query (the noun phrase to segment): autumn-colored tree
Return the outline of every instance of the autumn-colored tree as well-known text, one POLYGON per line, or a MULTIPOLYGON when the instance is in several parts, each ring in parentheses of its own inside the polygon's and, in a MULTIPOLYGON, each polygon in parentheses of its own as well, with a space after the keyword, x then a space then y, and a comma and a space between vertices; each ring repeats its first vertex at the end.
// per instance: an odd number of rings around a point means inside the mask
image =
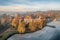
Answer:
POLYGON ((36 19, 35 17, 36 21, 37 28, 42 29, 45 24, 45 19, 43 15, 38 16, 36 19))
POLYGON ((38 19, 37 25, 39 29, 42 29, 43 27, 43 20, 41 18, 39 21, 38 19))
POLYGON ((25 33, 26 31, 25 25, 26 25, 24 21, 20 21, 22 22, 19 22, 18 28, 18 32, 21 33, 25 33))
POLYGON ((1 24, 4 25, 8 24, 9 20, 9 18, 7 17, 1 19, 1 24))
POLYGON ((29 28, 30 32, 32 32, 36 31, 36 26, 34 20, 33 20, 29 22, 29 28))
POLYGON ((46 24, 46 16, 44 15, 42 15, 43 25, 44 27, 46 24))
POLYGON ((14 18, 12 21, 12 27, 15 28, 19 25, 18 24, 19 20, 14 18))
POLYGON ((28 23, 31 21, 32 17, 30 16, 25 16, 24 20, 27 24, 28 23))

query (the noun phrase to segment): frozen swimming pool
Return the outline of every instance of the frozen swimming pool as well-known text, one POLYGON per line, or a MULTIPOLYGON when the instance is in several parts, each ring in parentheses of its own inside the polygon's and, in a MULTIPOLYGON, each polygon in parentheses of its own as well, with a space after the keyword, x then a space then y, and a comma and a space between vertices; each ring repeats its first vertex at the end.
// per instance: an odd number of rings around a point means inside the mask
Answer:
POLYGON ((16 34, 7 39, 8 40, 60 40, 60 22, 58 21, 54 21, 56 22, 52 22, 48 23, 48 25, 52 25, 56 26, 56 28, 52 28, 47 26, 45 27, 41 30, 37 31, 33 33, 29 33, 21 35, 22 34, 16 34))

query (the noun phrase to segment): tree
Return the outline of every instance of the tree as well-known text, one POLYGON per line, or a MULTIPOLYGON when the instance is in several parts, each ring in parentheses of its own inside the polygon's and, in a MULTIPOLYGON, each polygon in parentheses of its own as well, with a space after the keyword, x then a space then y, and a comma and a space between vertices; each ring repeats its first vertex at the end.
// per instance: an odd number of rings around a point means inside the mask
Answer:
POLYGON ((26 25, 24 21, 20 22, 19 21, 18 29, 17 29, 19 33, 25 33, 26 31, 25 25, 26 25))
POLYGON ((37 21, 37 25, 39 29, 42 29, 46 24, 46 16, 44 15, 40 15, 40 16, 37 21))
POLYGON ((43 20, 41 18, 39 21, 38 19, 37 26, 40 30, 41 29, 43 28, 43 20))
POLYGON ((12 26, 13 28, 17 28, 19 20, 14 18, 12 21, 12 26))
POLYGON ((36 31, 36 28, 34 20, 33 20, 29 22, 29 28, 30 32, 32 32, 36 31))

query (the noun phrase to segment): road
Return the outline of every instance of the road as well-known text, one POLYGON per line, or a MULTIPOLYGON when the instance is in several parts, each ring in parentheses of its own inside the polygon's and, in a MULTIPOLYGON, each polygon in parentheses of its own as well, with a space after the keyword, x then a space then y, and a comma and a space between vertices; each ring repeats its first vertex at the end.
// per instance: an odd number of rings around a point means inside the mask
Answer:
POLYGON ((7 39, 8 40, 60 40, 60 23, 59 25, 60 22, 58 21, 54 21, 56 22, 52 22, 48 23, 48 25, 52 25, 56 27, 57 28, 52 28, 47 26, 45 27, 41 30, 37 31, 33 33, 21 34, 16 34, 7 39))

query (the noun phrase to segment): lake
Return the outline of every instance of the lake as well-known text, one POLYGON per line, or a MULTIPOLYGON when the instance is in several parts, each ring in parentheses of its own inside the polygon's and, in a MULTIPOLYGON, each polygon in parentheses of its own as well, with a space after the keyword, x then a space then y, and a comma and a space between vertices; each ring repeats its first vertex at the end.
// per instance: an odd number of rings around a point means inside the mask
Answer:
POLYGON ((51 22, 46 25, 52 25, 56 27, 56 28, 49 27, 47 26, 45 27, 41 30, 37 31, 33 33, 21 34, 16 34, 7 39, 8 40, 60 40, 60 21, 53 21, 55 22, 51 22))

